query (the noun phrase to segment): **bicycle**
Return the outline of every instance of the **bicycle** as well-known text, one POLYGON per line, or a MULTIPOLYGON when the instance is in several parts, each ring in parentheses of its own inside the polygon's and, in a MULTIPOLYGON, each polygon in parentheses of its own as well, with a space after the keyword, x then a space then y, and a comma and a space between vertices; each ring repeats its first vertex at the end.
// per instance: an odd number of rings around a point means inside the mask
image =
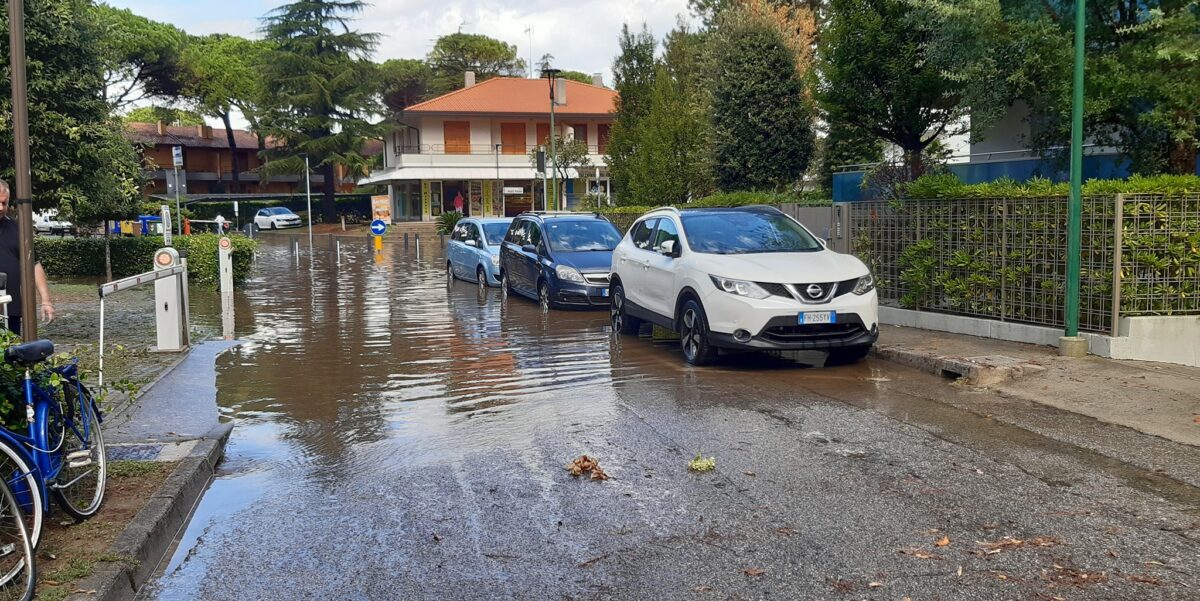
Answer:
POLYGON ((107 457, 103 442, 100 413, 92 393, 79 381, 77 362, 50 368, 47 387, 34 379, 32 367, 53 356, 54 346, 48 339, 10 346, 3 355, 6 363, 24 369, 23 392, 29 429, 28 436, 0 427, 0 472, 24 513, 31 545, 35 548, 40 541, 45 513, 49 511, 51 495, 65 512, 80 522, 96 514, 103 500, 107 475, 107 457))
POLYGON ((0 481, 0 601, 28 601, 32 599, 36 582, 36 566, 33 546, 18 502, 12 490, 0 481))

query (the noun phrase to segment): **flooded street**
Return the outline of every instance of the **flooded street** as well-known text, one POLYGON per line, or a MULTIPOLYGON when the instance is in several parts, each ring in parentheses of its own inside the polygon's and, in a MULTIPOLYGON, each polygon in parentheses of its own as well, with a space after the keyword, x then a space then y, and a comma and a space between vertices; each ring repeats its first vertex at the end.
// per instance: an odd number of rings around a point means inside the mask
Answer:
MULTIPOLYGON (((389 246, 375 259, 365 238, 344 239, 340 267, 327 236, 317 236, 315 253, 293 257, 288 236, 265 236, 251 281, 238 291, 234 329, 242 344, 218 359, 218 400, 224 415, 235 423, 225 462, 170 559, 140 598, 161 600, 282 599, 1194 599, 1200 587, 1200 498, 1194 488, 988 418, 986 412, 963 409, 981 395, 932 376, 871 358, 853 366, 826 368, 758 355, 730 357, 711 368, 687 368, 674 343, 611 336, 606 312, 541 312, 536 303, 491 289, 481 297, 472 282, 447 284, 441 250, 389 246), (597 458, 611 480, 573 479, 563 466, 583 453, 597 458), (698 455, 716 458, 714 472, 688 472, 688 461, 698 455)), ((820 366, 822 353, 801 357, 820 366)))

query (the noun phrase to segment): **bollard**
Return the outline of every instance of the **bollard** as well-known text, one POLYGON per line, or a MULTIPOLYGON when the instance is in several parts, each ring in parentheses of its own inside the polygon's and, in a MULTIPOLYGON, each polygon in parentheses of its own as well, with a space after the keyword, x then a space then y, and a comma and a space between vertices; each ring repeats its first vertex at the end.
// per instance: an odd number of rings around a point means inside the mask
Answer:
POLYGON ((336 257, 337 265, 339 265, 339 267, 341 263, 340 254, 340 240, 336 240, 335 242, 336 248, 336 257))
POLYGON ((296 266, 299 267, 299 259, 300 255, 299 248, 299 244, 298 240, 294 240, 293 252, 294 252, 296 266))
POLYGON ((420 235, 416 233, 415 238, 416 259, 419 261, 420 259, 420 235))
POLYGON ((341 230, 344 231, 346 230, 345 221, 345 217, 343 214, 341 217, 341 230))
POLYGON ((408 250, 409 246, 409 235, 406 231, 403 235, 403 246, 406 251, 408 250))

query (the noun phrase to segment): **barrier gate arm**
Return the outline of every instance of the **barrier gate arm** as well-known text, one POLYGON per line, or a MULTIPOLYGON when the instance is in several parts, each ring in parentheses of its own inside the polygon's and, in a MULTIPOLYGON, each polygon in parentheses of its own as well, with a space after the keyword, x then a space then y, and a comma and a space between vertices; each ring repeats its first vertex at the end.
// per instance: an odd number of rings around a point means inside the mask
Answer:
POLYGON ((169 277, 186 276, 186 265, 177 265, 168 268, 156 270, 102 284, 98 289, 100 302, 99 349, 98 374, 98 388, 103 387, 104 380, 105 318, 105 298, 112 294, 169 277))

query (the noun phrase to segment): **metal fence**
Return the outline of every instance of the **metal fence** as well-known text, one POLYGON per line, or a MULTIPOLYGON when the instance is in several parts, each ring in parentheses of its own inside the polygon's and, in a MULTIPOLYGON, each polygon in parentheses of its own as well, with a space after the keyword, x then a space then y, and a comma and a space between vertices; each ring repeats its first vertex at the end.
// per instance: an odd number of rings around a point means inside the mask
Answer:
MULTIPOLYGON (((1012 198, 851 202, 851 250, 868 264, 876 275, 881 303, 885 305, 1056 327, 1064 326, 1066 259, 1066 198, 1012 198)), ((1083 201, 1080 330, 1116 334, 1120 316, 1200 313, 1200 197, 1124 196, 1085 197, 1083 201)))

